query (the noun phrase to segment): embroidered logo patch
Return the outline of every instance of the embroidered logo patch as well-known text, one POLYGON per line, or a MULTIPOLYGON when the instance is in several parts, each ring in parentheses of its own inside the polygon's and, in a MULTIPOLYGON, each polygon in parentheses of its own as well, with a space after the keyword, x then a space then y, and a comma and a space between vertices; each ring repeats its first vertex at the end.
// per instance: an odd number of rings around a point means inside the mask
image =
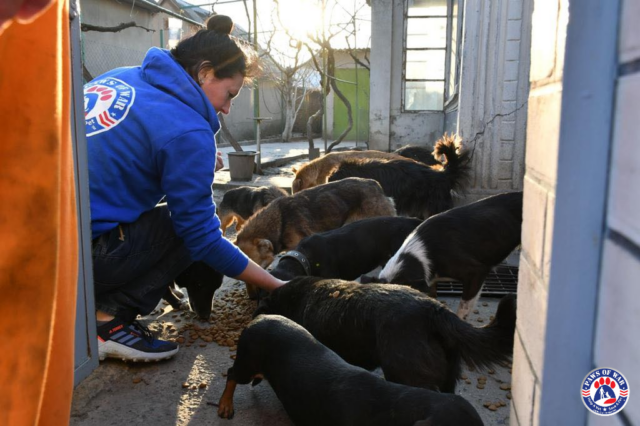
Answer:
POLYGON ((116 126, 125 119, 135 99, 135 89, 129 85, 120 80, 115 78, 107 77, 85 85, 84 90, 84 99, 86 130, 86 135, 91 136, 110 129, 116 126))
POLYGON ((584 379, 581 390, 581 394, 583 402, 588 409, 595 414, 602 416, 607 416, 615 414, 624 408, 629 398, 629 385, 625 378, 618 371, 607 368, 599 368, 591 371, 584 379))

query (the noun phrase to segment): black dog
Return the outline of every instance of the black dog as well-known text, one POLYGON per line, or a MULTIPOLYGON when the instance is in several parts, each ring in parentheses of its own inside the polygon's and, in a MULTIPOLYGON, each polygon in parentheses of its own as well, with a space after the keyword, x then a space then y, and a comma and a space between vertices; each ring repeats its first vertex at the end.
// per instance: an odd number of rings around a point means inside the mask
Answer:
POLYGON ((233 396, 236 384, 247 384, 261 376, 267 379, 295 425, 302 426, 412 426, 423 419, 430 426, 479 426, 483 424, 476 410, 461 396, 443 393, 391 383, 363 369, 350 365, 329 349, 321 344, 301 326, 281 316, 259 316, 240 335, 236 360, 228 372, 226 387, 219 404, 218 415, 224 418, 232 418, 234 413, 233 396))
POLYGON ((261 303, 255 314, 278 314, 288 317, 303 326, 321 342, 341 356, 346 362, 371 370, 380 366, 387 380, 396 383, 453 393, 461 371, 462 360, 472 367, 485 367, 508 360, 512 352, 515 324, 516 297, 508 296, 501 300, 493 321, 485 328, 476 328, 465 322, 439 303, 420 292, 403 285, 378 284, 364 285, 352 282, 300 276, 275 290, 261 303))
MULTIPOLYGON (((224 276, 223 274, 217 271, 204 262, 197 261, 193 263, 175 279, 175 283, 179 286, 187 289, 190 306, 200 319, 208 320, 211 313, 213 300, 215 291, 221 286, 224 276)), ((170 287, 167 292, 171 291, 170 287)))
POLYGON ((458 316, 464 319, 473 308, 478 297, 484 280, 494 266, 503 260, 520 244, 522 216, 522 192, 514 192, 489 197, 474 203, 453 209, 430 218, 420 225, 385 266, 381 272, 378 281, 384 283, 405 284, 427 293, 430 285, 434 290, 437 279, 446 277, 456 279, 463 283, 462 299, 458 309, 458 316))
POLYGON ((245 221, 249 219, 254 213, 266 206, 274 200, 281 197, 289 195, 283 189, 273 186, 254 187, 244 186, 227 191, 217 209, 217 212, 221 222, 221 229, 223 233, 236 220, 236 230, 239 231, 242 227, 245 221))
POLYGON ((420 162, 429 166, 439 166, 442 164, 433 156, 433 147, 429 146, 413 146, 409 145, 398 149, 394 151, 394 153, 420 162))
POLYGON ((287 252, 280 260, 277 267, 270 273, 281 280, 288 281, 295 277, 308 275, 326 278, 338 278, 348 280, 353 280, 379 266, 383 266, 399 248, 407 236, 421 223, 420 219, 400 217, 377 217, 357 221, 334 230, 312 235, 301 240, 294 250, 287 252))
POLYGON ((444 155, 447 159, 440 170, 413 161, 395 160, 360 159, 348 159, 343 161, 329 178, 329 182, 351 177, 358 177, 374 179, 382 186, 385 195, 392 197, 395 201, 397 213, 403 216, 417 217, 423 219, 451 208, 452 204, 451 190, 461 189, 468 178, 470 157, 467 151, 460 152, 454 138, 447 136, 437 143, 433 153, 437 155, 444 155))

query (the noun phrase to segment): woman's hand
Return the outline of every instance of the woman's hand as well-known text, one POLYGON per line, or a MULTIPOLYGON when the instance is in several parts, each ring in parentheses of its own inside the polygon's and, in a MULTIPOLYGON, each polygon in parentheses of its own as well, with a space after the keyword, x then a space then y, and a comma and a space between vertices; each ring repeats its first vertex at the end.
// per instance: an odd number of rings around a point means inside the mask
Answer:
POLYGON ((224 166, 224 164, 222 156, 222 152, 218 151, 216 155, 216 163, 215 170, 216 172, 223 168, 224 166))

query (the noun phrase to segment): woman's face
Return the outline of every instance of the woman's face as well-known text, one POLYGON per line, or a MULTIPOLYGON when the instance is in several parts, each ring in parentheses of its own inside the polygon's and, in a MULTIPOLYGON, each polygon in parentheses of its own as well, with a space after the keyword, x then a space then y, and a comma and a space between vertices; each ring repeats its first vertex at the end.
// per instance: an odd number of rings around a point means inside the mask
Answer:
POLYGON ((230 112, 231 106, 231 100, 237 96, 242 88, 244 79, 242 75, 238 72, 234 77, 219 79, 215 77, 212 71, 209 71, 200 78, 200 85, 216 112, 221 112, 226 115, 230 112))

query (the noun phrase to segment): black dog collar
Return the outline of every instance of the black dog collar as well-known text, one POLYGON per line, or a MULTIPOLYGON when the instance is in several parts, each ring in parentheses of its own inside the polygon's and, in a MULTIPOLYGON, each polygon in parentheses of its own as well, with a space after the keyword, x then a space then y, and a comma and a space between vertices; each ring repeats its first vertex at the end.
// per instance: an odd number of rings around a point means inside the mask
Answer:
POLYGON ((301 264, 307 276, 311 276, 311 266, 309 260, 303 254, 295 250, 291 250, 282 255, 281 260, 285 258, 290 258, 294 259, 301 264))

